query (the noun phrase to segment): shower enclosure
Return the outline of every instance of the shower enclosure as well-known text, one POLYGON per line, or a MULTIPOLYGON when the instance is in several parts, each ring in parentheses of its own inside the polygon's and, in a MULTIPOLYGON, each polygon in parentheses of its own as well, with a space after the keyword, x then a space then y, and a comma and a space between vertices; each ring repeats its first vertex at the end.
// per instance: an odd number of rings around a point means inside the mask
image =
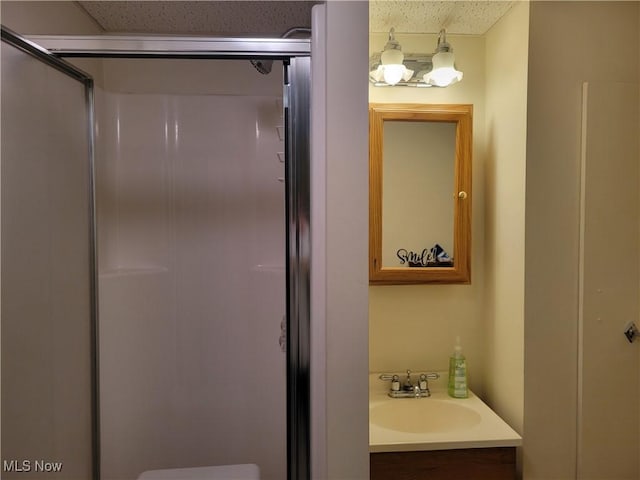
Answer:
POLYGON ((308 40, 274 40, 137 37, 35 38, 36 43, 56 52, 54 57, 3 28, 2 217, 2 383, 3 459, 6 478, 37 476, 36 460, 61 464, 62 472, 46 471, 50 478, 134 479, 147 470, 250 463, 258 465, 262 479, 309 478, 309 114, 310 52, 308 40), (258 73, 248 59, 274 60, 271 74, 258 73), (89 77, 57 57, 93 57, 82 65, 89 77))

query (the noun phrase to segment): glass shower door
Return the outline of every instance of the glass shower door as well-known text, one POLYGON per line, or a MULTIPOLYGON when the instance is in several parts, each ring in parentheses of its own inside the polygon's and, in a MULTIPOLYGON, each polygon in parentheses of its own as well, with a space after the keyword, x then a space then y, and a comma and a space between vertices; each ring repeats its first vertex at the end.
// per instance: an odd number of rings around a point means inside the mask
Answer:
POLYGON ((94 460, 93 354, 92 347, 94 301, 92 291, 93 266, 91 217, 92 201, 88 97, 91 86, 91 79, 40 52, 3 29, 2 56, 1 202, 2 386, 2 478, 83 480, 93 477, 97 466, 94 460))
POLYGON ((282 97, 283 69, 279 61, 269 76, 260 75, 247 60, 106 59, 102 67, 108 80, 96 92, 96 119, 98 126, 96 173, 99 242, 101 475, 104 480, 136 479, 141 475, 176 475, 175 469, 214 468, 255 464, 262 480, 287 479, 287 359, 295 350, 295 341, 286 349, 287 276, 285 122, 282 97), (248 85, 230 90, 225 78, 247 78, 248 85), (150 71, 162 78, 162 88, 149 89, 155 78, 150 71))

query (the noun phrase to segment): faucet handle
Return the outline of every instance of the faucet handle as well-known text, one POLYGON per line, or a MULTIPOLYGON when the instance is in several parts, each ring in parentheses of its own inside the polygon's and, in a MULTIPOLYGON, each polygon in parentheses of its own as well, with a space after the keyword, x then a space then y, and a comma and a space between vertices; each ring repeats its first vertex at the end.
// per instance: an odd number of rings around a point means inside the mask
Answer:
POLYGON ((422 373, 419 377, 419 389, 427 393, 427 396, 430 396, 430 392, 428 384, 428 379, 434 380, 439 378, 441 376, 437 373, 422 373))
POLYGON ((438 373, 421 373, 419 377, 419 384, 421 389, 428 389, 428 380, 435 380, 441 377, 438 373))
POLYGON ((381 374, 379 377, 380 380, 387 381, 391 380, 391 391, 399 391, 400 389, 400 380, 398 375, 396 374, 381 374))

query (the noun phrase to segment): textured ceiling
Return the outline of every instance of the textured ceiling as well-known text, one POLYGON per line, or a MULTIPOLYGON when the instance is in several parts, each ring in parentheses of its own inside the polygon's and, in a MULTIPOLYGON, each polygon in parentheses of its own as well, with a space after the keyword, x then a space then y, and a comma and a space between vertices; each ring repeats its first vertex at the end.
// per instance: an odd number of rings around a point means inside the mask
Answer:
POLYGON ((312 5, 320 2, 308 1, 275 1, 264 0, 260 1, 81 1, 77 2, 109 33, 147 33, 170 34, 192 34, 225 36, 240 35, 256 35, 277 37, 292 27, 310 27, 312 5))
POLYGON ((369 9, 370 23, 370 32, 388 32, 391 27, 395 27, 397 33, 438 33, 442 28, 446 28, 448 33, 455 34, 470 34, 483 35, 500 18, 506 13, 514 2, 510 1, 452 1, 375 0, 371 0, 369 9))
MULTIPOLYGON (((292 1, 263 0, 259 1, 150 1, 81 1, 77 2, 109 33, 193 34, 225 36, 240 35, 255 35, 277 37, 293 26, 310 27, 312 5, 322 2, 316 0, 292 1)), ((370 0, 370 32, 387 32, 392 26, 400 33, 436 33, 443 27, 453 34, 483 34, 509 9, 513 2, 486 0, 478 1, 456 0, 434 1, 399 0, 370 0)))

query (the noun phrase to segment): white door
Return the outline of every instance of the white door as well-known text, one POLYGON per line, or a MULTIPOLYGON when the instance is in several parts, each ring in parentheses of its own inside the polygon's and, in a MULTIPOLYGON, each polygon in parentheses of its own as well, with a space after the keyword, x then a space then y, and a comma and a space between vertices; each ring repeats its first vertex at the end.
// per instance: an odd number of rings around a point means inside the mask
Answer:
POLYGON ((629 83, 585 83, 583 94, 582 217, 581 225, 582 253, 581 321, 579 354, 578 435, 578 479, 620 480, 640 478, 639 454, 640 450, 640 378, 639 361, 640 341, 630 343, 623 333, 626 323, 633 321, 639 324, 639 293, 640 239, 639 235, 640 123, 640 101, 638 85, 629 83))

